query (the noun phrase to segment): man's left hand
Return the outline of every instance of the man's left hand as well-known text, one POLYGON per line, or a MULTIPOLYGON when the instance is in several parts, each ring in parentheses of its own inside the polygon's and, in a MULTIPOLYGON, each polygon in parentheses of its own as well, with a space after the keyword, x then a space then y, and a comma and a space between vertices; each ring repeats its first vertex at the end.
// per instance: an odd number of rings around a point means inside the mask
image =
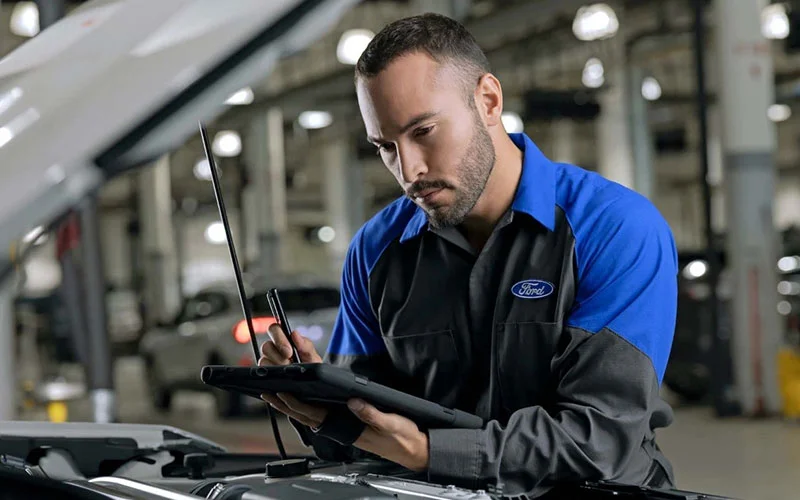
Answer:
POLYGON ((359 399, 352 399, 347 403, 350 409, 366 426, 360 437, 354 442, 354 446, 401 465, 411 470, 419 472, 426 470, 429 462, 428 439, 427 434, 419 430, 418 426, 412 421, 399 415, 380 412, 373 406, 359 399))
MULTIPOLYGON (((371 405, 359 399, 352 399, 347 403, 350 409, 366 426, 359 438, 354 442, 353 446, 382 457, 417 472, 426 470, 429 462, 428 437, 426 433, 422 432, 414 422, 400 415, 381 412, 371 405)), ((324 409, 305 404, 288 394, 280 394, 276 397, 264 394, 263 398, 279 411, 305 425, 317 427, 323 422, 326 413, 324 409)))

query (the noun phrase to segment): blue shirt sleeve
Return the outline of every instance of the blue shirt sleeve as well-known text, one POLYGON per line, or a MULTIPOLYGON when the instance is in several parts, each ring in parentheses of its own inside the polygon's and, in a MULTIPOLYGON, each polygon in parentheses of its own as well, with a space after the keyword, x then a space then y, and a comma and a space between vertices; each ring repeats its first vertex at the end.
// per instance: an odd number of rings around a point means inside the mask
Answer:
POLYGON ((363 228, 355 236, 348 249, 343 268, 340 293, 341 299, 339 310, 328 348, 328 354, 346 356, 375 354, 385 351, 385 345, 381 336, 378 322, 371 306, 369 295, 369 272, 377 257, 369 244, 365 241, 363 228))
POLYGON ((671 230, 659 212, 649 201, 637 194, 631 192, 618 198, 593 203, 578 225, 572 227, 575 233, 578 286, 574 306, 567 320, 567 325, 595 333, 607 329, 624 338, 650 358, 660 383, 664 375, 674 336, 677 306, 677 253, 671 230))

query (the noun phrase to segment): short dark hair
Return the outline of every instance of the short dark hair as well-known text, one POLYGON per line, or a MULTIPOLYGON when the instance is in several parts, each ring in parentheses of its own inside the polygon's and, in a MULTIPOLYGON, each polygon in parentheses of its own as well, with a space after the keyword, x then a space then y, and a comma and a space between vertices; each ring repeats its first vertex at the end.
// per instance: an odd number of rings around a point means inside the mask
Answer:
POLYGON ((357 61, 355 72, 356 80, 360 77, 366 79, 376 76, 397 58, 414 52, 425 52, 438 63, 453 62, 460 63, 460 69, 467 82, 477 85, 478 78, 491 70, 488 59, 471 33, 458 21, 442 15, 431 13, 427 13, 397 20, 384 27, 370 42, 357 61))

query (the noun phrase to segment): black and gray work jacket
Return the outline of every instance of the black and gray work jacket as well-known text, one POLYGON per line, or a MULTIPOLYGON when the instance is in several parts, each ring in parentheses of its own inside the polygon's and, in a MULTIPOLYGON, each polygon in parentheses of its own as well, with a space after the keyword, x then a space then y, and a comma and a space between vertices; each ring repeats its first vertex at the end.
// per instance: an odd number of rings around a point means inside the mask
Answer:
MULTIPOLYGON (((548 160, 525 134, 509 134, 523 153, 523 171, 513 203, 480 253, 475 251, 457 229, 431 229, 422 209, 406 198, 399 198, 368 221, 351 241, 343 271, 340 310, 325 361, 348 368, 366 377, 445 406, 474 413, 488 422, 482 430, 429 429, 429 481, 479 488, 502 482, 504 492, 537 496, 557 483, 601 479, 649 485, 673 484, 672 468, 655 443, 654 430, 672 423, 672 411, 658 394, 673 340, 677 301, 677 252, 669 226, 649 200, 592 172, 548 160)), ((311 441, 319 455, 347 455, 360 429, 344 414, 327 421, 311 441)))

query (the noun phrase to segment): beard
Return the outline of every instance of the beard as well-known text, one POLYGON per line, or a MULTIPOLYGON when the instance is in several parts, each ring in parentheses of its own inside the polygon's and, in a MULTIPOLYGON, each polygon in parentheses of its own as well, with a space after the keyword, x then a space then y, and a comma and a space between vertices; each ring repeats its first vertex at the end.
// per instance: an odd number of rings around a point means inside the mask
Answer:
POLYGON ((469 146, 460 160, 457 171, 458 187, 440 182, 429 182, 417 189, 438 188, 452 189, 455 194, 455 200, 450 204, 432 208, 423 208, 426 212, 429 225, 435 229, 439 229, 461 225, 469 213, 473 209, 484 190, 495 162, 495 150, 490 136, 485 126, 478 116, 476 111, 474 132, 469 142, 469 146))

